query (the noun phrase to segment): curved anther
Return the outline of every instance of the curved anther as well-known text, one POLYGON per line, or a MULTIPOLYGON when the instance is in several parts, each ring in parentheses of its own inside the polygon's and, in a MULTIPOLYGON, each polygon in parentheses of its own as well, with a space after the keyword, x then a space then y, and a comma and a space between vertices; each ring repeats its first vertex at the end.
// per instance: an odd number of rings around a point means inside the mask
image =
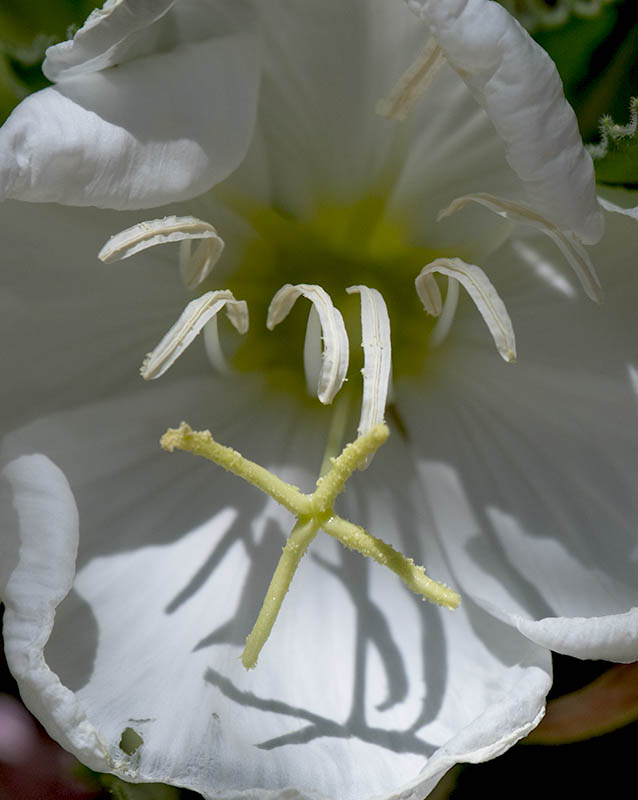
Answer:
MULTIPOLYGON (((358 430, 358 436, 364 435, 375 426, 383 423, 389 387, 391 370, 391 340, 390 323, 386 305, 380 291, 363 286, 358 285, 346 288, 348 294, 359 293, 361 298, 362 346, 364 353, 362 409, 358 430)), ((367 459, 365 466, 370 463, 367 459)))
POLYGON ((426 90, 444 62, 445 58, 435 39, 433 38, 428 40, 408 69, 402 75, 388 96, 380 100, 376 107, 376 112, 382 117, 401 121, 407 118, 413 107, 426 90))
POLYGON ((236 300, 229 290, 209 291, 188 304, 179 318, 152 352, 147 355, 140 370, 142 377, 146 380, 158 378, 168 370, 205 326, 224 308, 230 321, 238 332, 242 334, 247 331, 249 322, 247 302, 236 300))
POLYGON ((180 271, 186 287, 193 289, 207 277, 223 251, 224 243, 213 226, 192 216, 169 216, 162 218, 141 222, 116 234, 110 238, 98 254, 98 258, 106 263, 127 258, 145 249, 161 244, 173 242, 181 242, 180 255, 180 271), (203 240, 192 256, 190 255, 191 240, 203 240))
POLYGON ((475 202, 487 208, 494 213, 513 222, 524 224, 537 229, 549 237, 560 250, 574 271, 589 298, 596 302, 602 301, 602 289, 593 265, 584 247, 572 232, 564 231, 526 205, 485 193, 474 193, 457 198, 446 208, 439 212, 437 219, 438 221, 459 211, 471 202, 475 202))
MULTIPOLYGON (((341 313, 335 308, 330 297, 320 286, 305 284, 292 285, 287 283, 273 297, 268 310, 266 327, 271 331, 287 316, 297 299, 302 296, 311 301, 319 319, 323 343, 323 347, 317 385, 317 397, 324 404, 330 404, 343 384, 347 373, 349 358, 349 346, 345 327, 341 313)), ((308 353, 312 350, 306 342, 306 370, 309 367, 308 353)), ((312 316, 309 324, 313 325, 312 316)))
POLYGON ((437 272, 457 280, 467 290, 488 327, 500 354, 507 362, 514 362, 516 358, 515 338, 510 318, 503 302, 484 272, 478 266, 467 263, 458 258, 439 258, 424 267, 415 280, 415 287, 427 313, 437 316, 441 313, 442 307, 440 291, 433 276, 437 272))

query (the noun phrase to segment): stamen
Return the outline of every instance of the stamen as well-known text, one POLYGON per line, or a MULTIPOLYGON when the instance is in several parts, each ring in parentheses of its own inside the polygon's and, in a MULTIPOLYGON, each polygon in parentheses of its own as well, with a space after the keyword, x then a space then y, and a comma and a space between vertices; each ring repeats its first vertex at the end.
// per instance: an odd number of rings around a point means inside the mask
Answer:
POLYGON ((432 348, 440 346, 447 336, 453 322, 458 304, 459 292, 459 282, 452 277, 448 277, 446 297, 439 317, 430 335, 429 343, 432 348))
POLYGON ((237 301, 229 290, 209 291, 188 304, 179 318, 152 352, 148 354, 142 365, 140 373, 145 380, 156 379, 166 372, 191 343, 201 330, 224 307, 229 320, 240 334, 244 334, 248 328, 249 321, 247 304, 243 301, 237 301))
POLYGON ((460 603, 460 596, 447 587, 428 578, 423 569, 381 540, 372 536, 362 528, 335 515, 333 509, 335 501, 353 472, 386 441, 390 430, 384 425, 376 425, 366 434, 347 446, 337 458, 331 459, 331 467, 327 474, 318 479, 316 491, 311 495, 306 495, 260 466, 246 459, 237 452, 214 441, 209 431, 195 433, 185 422, 177 429, 169 429, 161 439, 161 447, 170 452, 180 449, 205 457, 264 491, 296 516, 297 520, 276 568, 257 620, 247 639, 242 657, 242 664, 248 669, 255 667, 260 653, 269 636, 299 562, 320 527, 350 548, 370 557, 395 572, 411 590, 432 602, 455 609, 460 603))
POLYGON ((418 100, 428 87, 444 62, 445 58, 435 39, 433 38, 426 42, 425 46, 420 50, 411 66, 406 70, 388 96, 380 100, 376 107, 377 114, 386 118, 402 121, 406 119, 418 100))
POLYGON ((459 281, 469 293, 486 323, 501 356, 508 362, 516 361, 515 339, 512 324, 504 304, 486 275, 478 266, 467 263, 458 258, 439 258, 424 267, 415 280, 416 290, 427 312, 437 317, 441 312, 441 301, 440 292, 432 274, 438 272, 459 281))
MULTIPOLYGON (((373 426, 381 424, 384 420, 385 410, 389 388, 391 369, 391 340, 390 323, 386 305, 382 296, 378 290, 359 285, 346 288, 348 294, 359 293, 361 298, 362 345, 364 352, 362 409, 358 430, 359 437, 368 432, 373 426)), ((369 465, 371 459, 367 459, 363 468, 369 465)))
POLYGON ((549 237, 560 250, 576 274, 588 297, 598 304, 602 299, 602 288, 594 267, 584 247, 572 232, 562 230, 524 204, 518 203, 485 193, 474 193, 457 198, 446 208, 439 212, 437 219, 438 221, 459 211, 471 202, 475 202, 504 218, 536 228, 549 237))
POLYGON ((349 358, 349 348, 347 335, 342 316, 334 306, 329 296, 320 286, 304 284, 292 285, 287 283, 273 297, 268 310, 266 327, 271 330, 286 317, 299 297, 303 296, 311 301, 317 312, 321 327, 323 342, 323 349, 317 387, 317 398, 324 404, 330 404, 343 384, 347 373, 349 358))
POLYGON ((213 226, 192 216, 170 216, 159 219, 144 221, 122 231, 110 238, 98 254, 98 258, 106 263, 127 258, 145 249, 161 244, 172 242, 183 242, 180 251, 180 269, 184 282, 189 289, 193 289, 206 278, 221 255, 225 244, 213 226), (191 239, 204 239, 192 257, 190 255, 191 239))

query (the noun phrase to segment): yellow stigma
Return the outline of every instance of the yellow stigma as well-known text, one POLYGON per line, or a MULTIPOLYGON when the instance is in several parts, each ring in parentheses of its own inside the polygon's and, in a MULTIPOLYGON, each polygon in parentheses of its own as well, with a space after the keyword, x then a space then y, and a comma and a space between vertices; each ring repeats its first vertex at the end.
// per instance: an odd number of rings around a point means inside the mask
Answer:
POLYGON ((452 609, 458 607, 461 597, 443 584, 430 579, 423 568, 362 528, 334 514, 334 504, 350 476, 369 459, 388 438, 390 429, 384 424, 376 425, 345 447, 339 456, 331 459, 327 472, 317 480, 317 489, 311 494, 304 494, 296 487, 284 481, 265 468, 243 457, 240 453, 215 441, 209 431, 195 432, 184 422, 176 429, 169 429, 161 439, 161 447, 170 452, 179 449, 205 457, 260 489, 286 508, 297 518, 274 572, 260 612, 252 630, 247 638, 241 661, 246 669, 255 668, 260 653, 271 631, 300 560, 320 528, 349 548, 371 558, 395 572, 410 590, 432 602, 452 609))

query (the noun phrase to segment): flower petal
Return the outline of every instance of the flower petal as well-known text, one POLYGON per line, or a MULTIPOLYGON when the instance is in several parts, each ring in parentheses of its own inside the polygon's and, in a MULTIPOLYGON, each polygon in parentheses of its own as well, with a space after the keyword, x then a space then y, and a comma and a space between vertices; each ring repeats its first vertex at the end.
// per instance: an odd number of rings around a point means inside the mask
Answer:
POLYGON ((586 250, 572 233, 562 231, 542 216, 524 205, 485 193, 475 193, 456 198, 444 209, 439 212, 438 221, 463 209, 470 201, 484 206, 494 213, 511 221, 534 227, 549 236, 563 254, 578 277, 587 295, 596 302, 602 302, 602 290, 598 276, 586 250))
MULTIPOLYGON (((635 490, 638 410, 629 366, 635 362, 635 308, 636 276, 632 256, 638 234, 634 220, 610 214, 607 234, 593 255, 605 267, 607 300, 603 307, 590 306, 583 298, 566 296, 536 274, 513 274, 514 251, 506 247, 490 265, 490 273, 498 280, 500 292, 517 323, 518 366, 509 372, 479 344, 480 330, 461 306, 445 343, 429 356, 427 385, 401 402, 404 423, 422 456, 419 469, 441 538, 461 591, 541 645, 569 655, 623 661, 638 660, 636 574, 638 559, 635 530, 638 508, 635 490), (424 411, 434 424, 423 425, 424 411)), ((538 256, 551 264, 551 245, 535 240, 538 256)))
POLYGON ((104 754, 106 743, 88 721, 78 700, 50 669, 44 658, 44 649, 53 628, 55 609, 71 589, 78 542, 78 515, 71 490, 62 472, 48 459, 41 455, 29 455, 13 460, 2 471, 2 480, 10 487, 15 515, 13 525, 5 523, 0 544, 1 561, 14 561, 14 565, 0 587, 5 607, 3 631, 7 661, 14 676, 18 680, 23 701, 46 727, 49 734, 64 747, 72 751, 90 767, 98 770, 106 768, 104 754), (20 536, 19 547, 13 548, 15 531, 28 534, 20 536), (57 709, 58 713, 50 714, 50 708, 57 709))
POLYGON ((164 15, 175 4, 176 0, 157 0, 151 3, 140 0, 107 0, 101 9, 96 8, 71 40, 49 47, 42 69, 46 77, 53 82, 84 72, 100 70, 130 59, 145 36, 147 28, 164 15))
POLYGON ((0 130, 0 197, 128 209, 156 206, 198 195, 233 171, 246 153, 254 127, 259 67, 252 37, 241 35, 185 45, 165 54, 135 60, 116 69, 83 75, 37 93, 24 100, 0 130))
POLYGON ((490 0, 408 0, 408 4, 428 23, 445 57, 466 82, 489 116, 506 147, 508 161, 525 184, 531 203, 561 229, 572 231, 586 244, 596 243, 603 234, 603 220, 596 200, 594 172, 592 162, 582 143, 574 113, 564 97, 562 84, 555 66, 547 54, 502 7, 490 0))
POLYGON ((259 119, 248 168, 241 171, 242 190, 251 197, 301 216, 313 212, 318 201, 343 203, 356 202, 378 182, 387 183, 393 170, 400 167, 405 151, 402 135, 396 136, 396 126, 376 114, 375 107, 403 66, 403 48, 419 45, 425 28, 402 3, 361 0, 327 0, 303 3, 292 10, 286 3, 254 3, 262 53, 259 119))
MULTIPOLYGON (((2 429, 6 431, 42 413, 97 400, 117 389, 131 388, 139 383, 138 367, 145 353, 158 341, 183 308, 183 290, 176 267, 176 254, 169 246, 138 254, 134 264, 102 265, 97 258, 98 249, 112 231, 129 226, 138 215, 10 201, 0 207, 3 242, 3 290, 0 299, 0 336, 12 346, 4 348, 2 359, 4 375, 15 376, 3 384, 2 429)), ((181 371, 207 368, 204 353, 198 361, 194 352, 188 356, 190 367, 180 365, 181 371)))
MULTIPOLYGON (((67 469, 80 513, 81 537, 74 591, 59 607, 46 658, 107 744, 111 770, 133 780, 167 780, 225 800, 251 795, 282 799, 295 791, 305 798, 422 797, 455 760, 481 760, 499 754, 539 722, 550 681, 550 655, 469 601, 456 613, 427 606, 404 589, 397 577, 321 536, 301 565, 272 636, 255 671, 247 674, 237 660, 291 521, 285 513, 229 475, 185 456, 165 456, 153 440, 162 419, 186 415, 197 425, 212 414, 233 445, 263 463, 288 463, 282 475, 308 488, 322 458, 322 430, 302 417, 294 401, 276 409, 243 380, 234 384, 203 381, 164 386, 151 397, 147 392, 40 421, 9 438, 9 453, 39 445, 67 469), (144 739, 136 754, 128 756, 119 749, 121 733, 129 726, 144 739)), ((443 580, 452 580, 434 537, 404 443, 396 436, 389 454, 378 457, 367 472, 354 476, 355 490, 343 498, 349 516, 386 535, 443 580)), ((71 697, 53 707, 45 694, 40 715, 47 722, 66 713, 71 697)), ((19 533, 22 539, 37 541, 38 531, 23 523, 19 533)))
POLYGON ((137 58, 166 51, 176 46, 239 32, 251 28, 251 10, 243 3, 229 3, 224 0, 180 0, 178 4, 173 0, 107 0, 102 8, 94 10, 72 39, 48 48, 42 71, 51 81, 58 82, 82 74, 121 65, 137 58))

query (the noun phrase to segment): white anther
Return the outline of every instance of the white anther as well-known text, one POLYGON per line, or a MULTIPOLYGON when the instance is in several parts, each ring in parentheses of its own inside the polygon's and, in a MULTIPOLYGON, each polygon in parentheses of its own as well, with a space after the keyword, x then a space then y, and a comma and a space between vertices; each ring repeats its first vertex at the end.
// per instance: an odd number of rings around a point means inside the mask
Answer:
POLYGON ((159 219, 144 221, 122 231, 110 238, 98 254, 99 259, 106 263, 127 258, 145 249, 161 244, 173 242, 183 242, 183 247, 180 251, 180 269, 184 282, 189 289, 193 289, 206 278, 221 255, 225 244, 212 225, 191 216, 170 216, 159 219), (193 238, 203 240, 191 258, 190 252, 190 242, 193 238))
POLYGON ((428 313, 438 316, 441 312, 441 300, 438 288, 434 292, 432 284, 436 284, 433 273, 438 272, 456 280, 463 285, 472 298, 489 329, 499 353, 507 362, 514 362, 516 358, 515 338, 511 321, 504 304, 486 275, 478 266, 467 263, 458 258, 439 258, 424 267, 415 280, 416 291, 428 313), (431 302, 438 292, 438 302, 431 302))
POLYGON ((142 377, 146 380, 158 378, 169 369, 204 327, 224 308, 230 321, 238 332, 242 334, 248 330, 249 319, 246 301, 237 301, 229 290, 209 291, 188 304, 179 318, 152 352, 147 355, 140 370, 142 377))
MULTIPOLYGON (((390 323, 386 305, 380 291, 363 286, 358 285, 346 288, 348 294, 359 293, 361 298, 362 345, 364 353, 362 409, 358 430, 359 436, 367 433, 375 426, 384 422, 385 411, 391 374, 391 342, 390 323)), ((371 458, 364 463, 366 467, 371 458)))
POLYGON ((400 78, 388 96, 382 99, 377 103, 376 112, 383 117, 401 121, 406 119, 418 100, 428 87, 444 62, 445 58, 435 39, 431 38, 419 52, 415 60, 400 78))
POLYGON ((447 290, 444 304, 437 321, 430 335, 429 343, 431 347, 436 347, 440 346, 447 336, 453 322, 458 302, 459 292, 459 282, 454 278, 448 276, 447 290))
MULTIPOLYGON (((266 327, 271 330, 286 317, 299 297, 303 296, 312 302, 319 318, 323 342, 323 350, 321 356, 321 363, 317 383, 317 397, 324 404, 330 404, 343 384, 347 373, 349 358, 349 349, 348 340, 342 316, 334 306, 330 297, 320 286, 304 284, 292 285, 287 283, 273 297, 268 310, 266 327)), ((307 343, 304 352, 311 350, 307 343)))
POLYGON ((561 251, 577 276, 589 298, 596 302, 602 301, 602 289, 593 265, 584 247, 572 232, 561 230, 551 222, 524 204, 517 203, 485 193, 475 193, 457 198, 446 208, 439 212, 437 220, 440 220, 460 210, 472 201, 482 205, 491 211, 511 221, 532 226, 547 235, 561 251))

